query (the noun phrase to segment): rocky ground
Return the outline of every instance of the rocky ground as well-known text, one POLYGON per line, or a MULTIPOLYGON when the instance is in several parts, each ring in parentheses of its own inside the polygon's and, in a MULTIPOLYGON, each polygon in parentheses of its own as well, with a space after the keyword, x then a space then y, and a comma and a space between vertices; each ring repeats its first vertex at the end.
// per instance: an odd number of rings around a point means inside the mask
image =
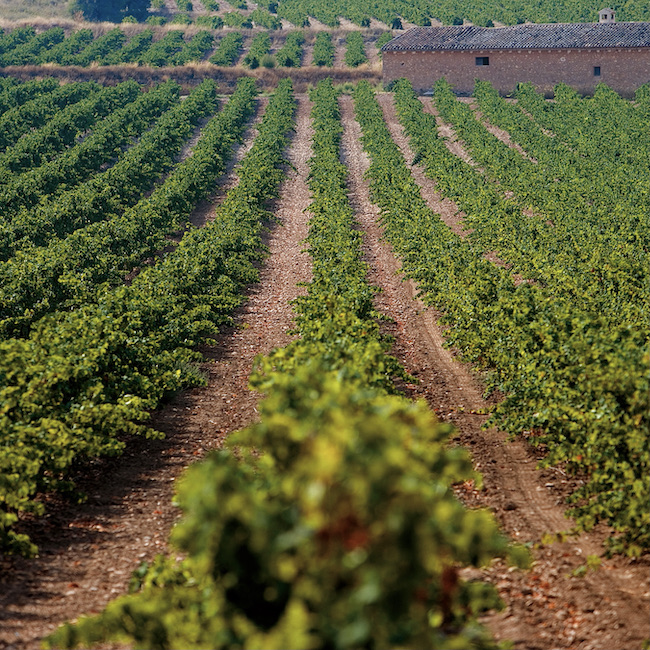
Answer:
MULTIPOLYGON (((208 386, 183 392, 152 416, 153 425, 167 435, 163 441, 132 440, 123 457, 96 462, 78 478, 89 499, 80 506, 53 500, 46 516, 28 524, 29 531, 41 550, 37 560, 9 559, 0 564, 0 649, 36 648, 41 638, 65 620, 100 610, 109 600, 127 589, 130 574, 141 562, 168 550, 166 537, 178 514, 172 503, 174 483, 184 468, 220 444, 230 432, 255 420, 258 397, 246 387, 254 357, 288 343, 292 317, 289 301, 301 291, 297 284, 310 280, 310 260, 302 251, 307 230, 309 194, 306 183, 311 133, 308 96, 299 94, 296 132, 287 154, 291 166, 274 211, 279 220, 267 233, 270 253, 261 270, 261 281, 249 290, 245 304, 238 310, 235 326, 223 331, 216 345, 202 349, 208 386)), ((538 452, 521 440, 508 442, 500 431, 481 429, 489 403, 484 400, 481 378, 446 348, 437 313, 416 300, 416 287, 399 276, 400 264, 383 238, 363 174, 368 167, 350 97, 340 98, 344 127, 342 158, 348 166, 350 197, 364 235, 364 254, 370 266, 370 281, 379 287, 377 308, 392 319, 385 327, 395 338, 394 353, 419 383, 405 386, 408 396, 425 399, 440 418, 457 425, 454 443, 469 447, 486 486, 479 492, 471 485, 459 486, 458 495, 470 505, 490 508, 513 540, 531 545, 535 563, 530 571, 514 570, 500 563, 472 573, 496 584, 505 603, 504 611, 483 618, 494 635, 522 650, 638 649, 650 635, 650 592, 648 584, 649 559, 603 558, 599 570, 584 571, 588 557, 601 555, 605 529, 549 544, 547 536, 571 529, 571 522, 564 518, 562 501, 571 483, 561 470, 537 470, 538 452)), ((462 227, 455 205, 438 197, 434 183, 416 166, 412 170, 428 203, 461 235, 462 227)), ((389 129, 409 162, 414 158, 396 117, 390 94, 379 96, 389 129)), ((193 220, 197 226, 210 218, 210 206, 200 205, 193 220)), ((215 203, 235 178, 232 166, 216 194, 215 203)), ((255 129, 250 128, 238 156, 250 145, 255 129)))

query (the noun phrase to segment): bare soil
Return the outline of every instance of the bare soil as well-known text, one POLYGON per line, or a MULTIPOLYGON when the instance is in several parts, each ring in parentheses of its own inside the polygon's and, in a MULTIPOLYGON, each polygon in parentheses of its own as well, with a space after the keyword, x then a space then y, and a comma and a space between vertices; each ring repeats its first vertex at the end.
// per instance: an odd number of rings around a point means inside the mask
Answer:
MULTIPOLYGON (((66 619, 101 609, 110 599, 126 590, 131 572, 143 561, 168 550, 166 538, 179 512, 170 504, 175 480, 185 467, 219 445, 230 432, 255 420, 258 397, 246 387, 254 357, 288 342, 292 316, 288 301, 299 293, 298 283, 310 280, 310 262, 302 251, 307 230, 309 194, 306 183, 311 134, 308 97, 299 95, 296 133, 288 153, 291 169, 273 210, 279 220, 268 232, 270 255, 261 268, 260 282, 249 290, 246 303, 238 310, 235 327, 223 330, 216 346, 202 348, 207 387, 182 392, 151 417, 153 426, 166 434, 164 441, 129 440, 125 456, 85 466, 79 482, 90 498, 82 505, 52 502, 47 516, 29 524, 28 529, 42 550, 37 560, 10 559, 0 564, 0 649, 36 648, 40 639, 66 619)), ((350 97, 340 97, 344 126, 342 158, 348 166, 350 198, 364 236, 364 255, 370 266, 370 281, 383 289, 377 296, 377 308, 392 318, 385 330, 396 338, 393 352, 419 382, 404 387, 409 397, 426 399, 438 416, 458 427, 454 443, 469 447, 486 487, 480 492, 470 484, 458 487, 458 495, 469 505, 491 509, 509 537, 531 545, 535 563, 530 571, 515 570, 498 561, 486 569, 465 572, 496 584, 506 608, 483 619, 497 639, 511 639, 518 650, 638 649, 650 635, 650 592, 648 586, 649 559, 603 558, 601 568, 578 578, 571 575, 591 555, 601 555, 604 529, 549 545, 542 542, 543 534, 570 530, 572 523, 563 516, 563 498, 572 484, 561 470, 536 470, 539 453, 521 440, 506 442, 503 432, 482 429, 487 406, 481 377, 444 346, 444 332, 437 322, 441 314, 415 299, 417 286, 402 279, 399 262, 384 239, 363 175, 368 165, 350 97)), ((449 227, 462 229, 455 206, 440 200, 431 182, 416 165, 412 170, 431 208, 442 213, 449 227)), ((392 135, 409 160, 414 160, 388 95, 379 97, 392 135)), ((211 218, 203 206, 196 222, 211 218)), ((250 143, 253 129, 245 137, 250 143)), ((232 170, 226 184, 233 182, 232 170)))
POLYGON ((332 43, 335 50, 333 66, 336 69, 346 67, 345 61, 346 45, 346 34, 342 31, 338 31, 333 33, 332 34, 332 43))
POLYGON ((467 102, 475 113, 478 121, 491 133, 509 147, 517 151, 521 156, 536 164, 539 162, 527 153, 522 146, 513 140, 508 132, 493 124, 489 121, 479 109, 476 100, 470 97, 470 101, 467 102))
POLYGON ((313 65, 313 54, 315 39, 313 38, 305 38, 305 41, 303 45, 303 53, 302 57, 301 66, 307 67, 313 65))
MULTIPOLYGON (((438 324, 440 313, 426 308, 416 300, 408 313, 399 308, 399 322, 409 329, 405 340, 414 343, 405 349, 414 355, 411 362, 421 383, 419 388, 435 412, 458 427, 456 441, 471 450, 477 469, 483 474, 485 488, 479 492, 468 486, 460 493, 467 503, 492 510, 505 531, 514 540, 531 546, 535 563, 530 571, 514 570, 499 562, 487 569, 467 573, 490 581, 498 588, 506 606, 503 612, 488 615, 483 619, 497 639, 514 641, 515 648, 541 650, 560 648, 587 650, 639 648, 650 635, 650 590, 648 582, 650 557, 635 561, 623 557, 601 558, 601 569, 574 578, 573 572, 585 565, 588 556, 603 556, 603 540, 609 532, 604 528, 551 544, 544 544, 545 534, 567 532, 574 526, 564 515, 564 497, 568 494, 571 483, 560 468, 538 471, 539 452, 521 439, 508 441, 502 431, 481 429, 487 417, 482 414, 489 405, 479 375, 473 372, 451 351, 443 347, 444 331, 438 324), (427 376, 430 368, 436 368, 436 374, 427 376)), ((396 142, 412 161, 413 155, 395 115, 391 96, 380 96, 386 121, 396 142)), ((413 167, 414 175, 430 207, 437 212, 441 206, 432 181, 413 167)), ((416 287, 407 283, 413 297, 416 287)))
MULTIPOLYGON (((186 467, 220 445, 227 434, 256 420, 257 395, 248 390, 247 383, 255 355, 288 343, 292 317, 289 301, 301 291, 296 285, 310 280, 310 259, 302 251, 307 231, 307 215, 303 212, 310 199, 305 182, 310 148, 309 100, 303 96, 299 98, 296 133, 287 156, 292 167, 282 189, 282 195, 273 208, 279 224, 269 224, 267 239, 270 255, 260 272, 260 282, 249 291, 246 302, 237 313, 235 326, 224 330, 215 346, 205 347, 202 369, 208 380, 208 387, 181 392, 171 403, 152 416, 152 427, 165 433, 165 440, 156 441, 136 439, 128 441, 126 452, 121 458, 100 461, 84 470, 77 483, 89 496, 84 504, 51 503, 48 515, 25 526, 40 548, 38 559, 7 558, 0 565, 0 649, 37 648, 41 639, 62 623, 81 614, 99 612, 109 600, 126 591, 130 575, 142 561, 151 561, 156 554, 166 552, 168 533, 179 514, 172 501, 175 480, 186 467)), ((243 148, 251 142, 251 132, 243 148)))

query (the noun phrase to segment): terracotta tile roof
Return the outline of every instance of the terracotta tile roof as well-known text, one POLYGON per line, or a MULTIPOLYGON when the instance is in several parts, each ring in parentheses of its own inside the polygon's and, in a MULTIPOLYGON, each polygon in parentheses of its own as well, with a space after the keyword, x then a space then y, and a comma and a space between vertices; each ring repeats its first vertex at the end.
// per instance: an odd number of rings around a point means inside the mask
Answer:
POLYGON ((650 22, 621 22, 611 23, 524 24, 495 28, 468 26, 421 27, 413 28, 381 47, 383 52, 412 50, 420 51, 439 50, 482 50, 529 49, 632 47, 650 47, 650 22))

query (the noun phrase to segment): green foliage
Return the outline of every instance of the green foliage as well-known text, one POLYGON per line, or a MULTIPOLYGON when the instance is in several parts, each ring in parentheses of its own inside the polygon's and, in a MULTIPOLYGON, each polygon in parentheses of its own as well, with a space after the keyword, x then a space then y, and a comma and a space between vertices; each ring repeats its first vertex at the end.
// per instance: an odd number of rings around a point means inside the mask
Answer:
POLYGON ((297 648, 419 647, 496 648, 474 620, 476 614, 499 605, 494 589, 480 583, 460 581, 458 567, 467 564, 479 565, 511 552, 489 512, 465 510, 452 494, 451 483, 474 476, 467 453, 444 445, 450 429, 436 422, 425 406, 387 395, 376 379, 395 364, 376 348, 377 332, 362 332, 355 323, 372 321, 364 299, 355 299, 355 290, 370 295, 363 287, 360 241, 346 196, 345 169, 338 159, 340 131, 336 93, 328 80, 314 91, 314 156, 311 161, 314 219, 310 228, 310 253, 314 252, 316 279, 308 286, 311 299, 297 303, 301 340, 261 360, 251 382, 267 395, 260 408, 261 422, 229 439, 233 451, 222 451, 190 469, 179 486, 177 498, 185 517, 173 532, 173 542, 187 559, 179 563, 159 557, 148 570, 139 571, 133 582, 141 592, 115 601, 100 615, 60 629, 48 642, 69 647, 112 639, 144 648, 229 647, 297 648), (322 317, 338 321, 347 340, 372 357, 360 368, 341 346, 321 346, 306 329, 318 301, 337 303, 334 314, 320 307, 322 317), (326 253, 337 252, 347 239, 352 248, 341 254, 354 276, 354 287, 338 300, 337 287, 325 282, 324 271, 337 265, 326 253))
POLYGON ((377 40, 375 45, 378 50, 393 39, 393 35, 391 31, 386 31, 381 34, 377 40))
POLYGON ((94 37, 91 29, 83 29, 75 32, 57 44, 42 51, 37 59, 41 63, 53 62, 62 65, 67 65, 71 58, 90 43, 94 37))
POLYGON ((210 57, 209 61, 215 65, 228 66, 232 66, 240 56, 243 45, 243 37, 241 33, 237 32, 232 32, 227 34, 220 40, 217 48, 214 54, 210 57))
POLYGON ((29 94, 24 95, 26 100, 24 104, 17 103, 22 94, 16 89, 14 96, 17 104, 4 112, 0 117, 0 150, 6 150, 16 144, 25 134, 43 127, 60 111, 66 107, 82 100, 99 90, 99 86, 93 82, 67 84, 53 88, 51 92, 37 93, 33 99, 29 99, 29 94))
POLYGON ((303 33, 299 31, 294 31, 288 34, 284 45, 275 55, 278 66, 287 67, 300 67, 302 56, 303 45, 305 40, 303 33))
POLYGON ((258 8, 252 11, 249 17, 253 22, 257 26, 263 27, 270 30, 276 30, 281 29, 282 24, 279 18, 266 10, 258 8))
POLYGON ((232 12, 227 12, 222 15, 223 20, 225 25, 232 27, 249 29, 253 27, 252 21, 249 17, 237 11, 230 11, 232 12))
POLYGON ((160 67, 170 64, 170 60, 183 49, 185 43, 182 31, 175 29, 168 32, 160 39, 152 44, 138 59, 140 63, 155 67, 160 67))
POLYGON ((0 119, 3 118, 1 114, 11 109, 14 109, 40 96, 48 94, 59 88, 59 84, 55 79, 51 78, 36 81, 20 82, 17 79, 10 77, 0 79, 0 81, 5 82, 0 89, 0 119))
POLYGON ((346 38, 346 43, 345 62, 347 66, 356 67, 368 61, 365 52, 363 38, 362 34, 359 32, 350 32, 346 38))
MULTIPOLYGON (((191 198, 191 193, 184 196, 173 175, 149 197, 134 205, 162 172, 168 169, 175 155, 190 136, 197 121, 215 111, 216 95, 214 83, 207 80, 184 101, 164 115, 159 121, 121 161, 106 172, 90 180, 88 184, 73 189, 65 200, 56 200, 28 215, 19 213, 7 230, 14 242, 20 238, 15 256, 0 266, 3 285, 0 289, 0 331, 4 334, 24 332, 29 323, 65 302, 68 306, 83 304, 95 291, 95 284, 107 280, 119 283, 134 265, 166 244, 163 232, 180 227, 176 220, 191 198), (31 241, 42 247, 29 246, 31 241)), ((189 165, 197 162, 191 156, 174 173, 184 175, 189 165)), ((205 180, 197 175, 196 184, 205 180)))
POLYGON ((119 49, 109 53, 102 60, 102 65, 115 65, 123 63, 128 63, 138 61, 150 46, 153 39, 153 30, 147 29, 133 36, 129 42, 125 44, 119 49))
POLYGON ((204 15, 198 15, 195 19, 195 25, 206 28, 215 30, 223 28, 224 22, 220 16, 204 15))
MULTIPOLYGON (((40 320, 26 338, 0 342, 0 425, 4 433, 0 447, 0 545, 6 550, 30 552, 29 542, 12 531, 19 511, 41 512, 42 508, 34 499, 35 492, 53 490, 65 484, 68 467, 77 459, 119 453, 123 445, 114 438, 118 432, 155 435, 143 422, 166 394, 201 380, 191 364, 198 358, 194 346, 211 337, 239 303, 241 288, 257 276, 251 261, 260 257, 259 230, 244 222, 253 212, 252 202, 217 223, 188 232, 170 255, 138 274, 129 286, 96 286, 77 309, 64 310, 40 320)), ((165 240, 160 222, 175 220, 175 229, 189 214, 196 202, 212 191, 234 141, 239 138, 252 111, 255 91, 253 80, 245 79, 220 113, 208 123, 192 155, 178 167, 158 190, 112 232, 128 237, 127 226, 139 224, 140 232, 134 236, 141 241, 153 235, 158 249, 165 240)), ((216 94, 213 82, 206 82, 195 92, 203 105, 216 94)), ((102 252, 110 240, 108 230, 99 242, 102 252)), ((258 182, 255 191, 263 192, 268 186, 258 182)), ((192 103, 193 94, 182 104, 192 103)))
POLYGON ((334 60, 334 48, 331 34, 327 32, 319 32, 316 37, 313 52, 313 65, 320 66, 332 67, 334 60))
POLYGON ((171 24, 180 25, 188 25, 192 23, 192 19, 190 15, 185 13, 177 13, 173 15, 173 16, 170 22, 171 24))
MULTIPOLYGON (((555 0, 522 0, 516 4, 490 1, 469 3, 452 0, 439 0, 433 4, 427 0, 386 0, 380 3, 373 0, 356 0, 352 3, 347 0, 279 0, 277 10, 279 16, 300 27, 311 16, 332 27, 338 26, 338 17, 344 17, 362 26, 364 19, 373 18, 378 19, 393 29, 403 29, 402 20, 422 26, 430 25, 433 18, 447 25, 464 20, 475 25, 486 25, 489 20, 510 25, 524 21, 540 23, 560 22, 594 22, 598 20, 599 7, 588 0, 576 0, 570 3, 560 3, 555 0)), ((617 5, 617 20, 630 21, 650 21, 650 6, 645 2, 634 0, 617 5)))
MULTIPOLYGON (((635 555, 650 544, 650 515, 643 506, 650 494, 650 453, 647 446, 649 377, 646 369, 650 359, 647 328, 639 319, 625 322, 634 312, 635 300, 619 315, 590 307, 585 298, 599 299, 597 294, 573 297, 556 282, 547 289, 544 282, 515 284, 508 269, 497 267, 483 258, 483 251, 496 249, 495 243, 481 245, 481 229, 518 223, 520 229, 499 237, 499 248, 514 250, 513 242, 526 243, 532 239, 525 234, 534 218, 518 214, 514 205, 500 195, 504 188, 449 152, 438 134, 434 116, 424 113, 408 82, 400 81, 395 88, 397 107, 414 149, 441 193, 456 200, 477 233, 463 240, 456 236, 425 206, 399 154, 381 122, 381 111, 366 102, 358 114, 364 128, 364 142, 373 156, 370 180, 393 246, 403 259, 405 272, 418 282, 426 301, 447 312, 448 341, 462 349, 466 359, 491 371, 491 385, 507 395, 493 413, 492 422, 514 435, 524 431, 533 442, 546 446, 546 464, 563 463, 567 471, 579 473, 584 481, 572 497, 572 514, 581 528, 588 529, 603 519, 616 531, 611 547, 635 555)), ((444 115, 450 116, 459 102, 449 95, 447 86, 441 82, 436 87, 437 106, 444 115)), ((562 269, 561 262, 569 265, 574 275, 580 268, 566 255, 557 258, 551 270, 540 264, 539 271, 546 273, 562 269)), ((462 133, 471 146, 474 136, 467 126, 462 133)), ((480 160, 489 167, 498 158, 486 156, 480 160)), ((576 98, 562 97, 558 103, 574 102, 576 98)), ((535 125, 526 117, 529 130, 535 125)))
POLYGON ((7 33, 0 34, 0 56, 27 42, 35 36, 36 32, 33 26, 26 26, 16 28, 7 33))
MULTIPOLYGON (((50 162, 25 172, 15 178, 9 178, 0 191, 0 203, 5 222, 0 227, 2 241, 0 258, 7 258, 15 248, 16 241, 27 234, 17 235, 17 229, 24 227, 30 217, 28 211, 41 204, 35 211, 47 215, 37 228, 44 229, 40 237, 49 237, 45 223, 52 225, 56 223, 55 212, 74 224, 74 214, 79 210, 78 203, 85 199, 86 204, 92 202, 89 190, 91 186, 71 188, 84 181, 104 164, 110 162, 133 137, 140 136, 153 120, 178 100, 179 88, 177 84, 170 82, 158 86, 148 93, 140 93, 134 101, 114 111, 99 124, 81 142, 50 162), (43 197, 67 188, 72 194, 58 196, 53 202, 46 201, 43 197), (78 201, 71 200, 71 212, 64 216, 62 206, 76 193, 78 201), (22 208, 26 209, 18 218, 15 214, 22 208)), ((144 148, 149 137, 145 136, 139 145, 131 149, 125 157, 132 158, 139 147, 144 148)), ((117 172, 109 172, 95 181, 106 181, 117 172)), ((143 159, 134 162, 134 169, 142 167, 143 159)), ((32 219, 39 220, 32 212, 32 219)))
POLYGON ((629 103, 624 101, 604 85, 599 85, 593 98, 577 101, 561 87, 556 90, 567 97, 556 101, 540 114, 529 85, 520 87, 519 94, 538 118, 542 127, 532 125, 529 117, 500 98, 489 84, 479 83, 476 89, 477 98, 489 119, 508 131, 535 160, 527 160, 492 136, 457 102, 444 100, 450 108, 447 119, 453 121, 477 162, 485 166, 502 187, 510 187, 515 193, 512 199, 535 214, 524 219, 511 217, 477 223, 476 239, 488 247, 499 241, 502 256, 512 262, 521 273, 542 281, 554 291, 568 296, 583 309, 609 315, 615 322, 644 323, 650 302, 650 278, 641 249, 650 241, 650 228, 645 226, 643 216, 649 205, 644 185, 638 178, 649 152, 644 145, 644 132, 650 135, 646 122, 629 103), (552 141, 541 128, 551 129, 558 137, 552 141), (553 192, 549 192, 549 179, 553 179, 553 192), (557 138, 564 143, 558 148, 557 138), (589 121, 588 131, 583 125, 589 121))
POLYGON ((115 22, 120 22, 124 16, 132 15, 139 21, 144 20, 147 16, 150 0, 72 0, 69 11, 73 14, 81 12, 86 20, 98 22, 104 21, 115 22))
POLYGON ((206 31, 198 31, 189 42, 184 45, 182 50, 169 59, 169 64, 174 65, 183 65, 189 62, 196 62, 201 61, 206 54, 212 50, 214 38, 210 32, 206 31))
POLYGON ((60 27, 55 27, 33 36, 29 40, 10 49, 0 53, 0 66, 21 65, 25 65, 39 61, 42 53, 60 43, 64 40, 64 30, 60 27))
POLYGON ((635 94, 635 101, 640 104, 647 104, 650 100, 650 83, 646 83, 638 88, 635 94))
POLYGON ((141 89, 136 82, 127 82, 112 88, 106 88, 64 108, 53 117, 49 122, 39 129, 23 135, 14 146, 6 150, 0 157, 0 177, 7 178, 30 168, 39 166, 70 146, 99 120, 104 118, 125 102, 133 101, 141 89))
POLYGON ((67 64, 72 65, 87 66, 96 61, 100 61, 105 57, 112 52, 120 49, 124 44, 126 37, 120 28, 116 27, 105 34, 95 39, 84 48, 75 54, 68 57, 67 64))
POLYGON ((498 604, 496 593, 485 585, 460 582, 455 563, 479 564, 506 552, 506 544, 488 513, 464 511, 449 488, 449 481, 472 475, 466 455, 443 448, 446 428, 435 424, 425 407, 348 384, 314 364, 291 375, 278 374, 273 381, 273 396, 262 404, 262 424, 234 438, 241 445, 254 445, 262 455, 258 460, 242 450, 243 462, 229 452, 216 453, 186 474, 176 497, 186 517, 173 533, 174 543, 188 558, 181 565, 159 558, 144 577, 142 593, 117 600, 101 615, 61 629, 50 641, 57 646, 74 647, 106 639, 128 640, 138 648, 235 647, 292 648, 423 647, 496 648, 470 617, 498 604))
POLYGON ((252 69, 258 68, 264 56, 269 54, 271 45, 270 37, 267 32, 259 32, 254 38, 244 58, 243 63, 252 69))

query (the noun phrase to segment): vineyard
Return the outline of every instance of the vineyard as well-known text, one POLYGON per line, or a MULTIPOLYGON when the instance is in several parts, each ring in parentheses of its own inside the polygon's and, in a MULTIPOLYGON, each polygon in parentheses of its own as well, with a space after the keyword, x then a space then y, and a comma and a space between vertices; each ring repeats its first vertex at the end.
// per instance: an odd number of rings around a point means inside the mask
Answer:
MULTIPOLYGON (((550 102, 525 83, 507 100, 479 81, 471 99, 459 100, 443 79, 428 97, 417 97, 406 80, 383 92, 364 79, 339 87, 326 77, 302 93, 287 77, 262 96, 252 74, 240 74, 228 93, 210 78, 195 84, 77 81, 0 77, 0 518, 1 647, 74 647, 109 641, 145 648, 346 648, 363 647, 492 648, 508 638, 521 648, 640 647, 650 636, 646 573, 650 548, 649 345, 650 92, 644 86, 628 101, 601 85, 586 99, 561 84, 550 102)), ((330 70, 373 66, 384 34, 370 20, 419 22, 434 18, 416 3, 394 4, 379 16, 359 2, 350 14, 334 2, 308 12, 295 0, 244 9, 262 29, 251 32, 234 23, 230 32, 139 29, 78 30, 15 28, 0 35, 0 66, 185 66, 190 62, 249 70, 305 66, 330 70), (365 29, 309 31, 309 17, 336 28, 342 15, 365 29), (267 15, 306 29, 277 29, 267 15)), ((460 10, 442 3, 441 21, 460 10)))
MULTIPOLYGON (((265 3, 240 2, 230 3, 154 0, 139 18, 123 14, 121 24, 111 8, 110 16, 95 15, 102 4, 78 0, 79 9, 72 17, 61 8, 59 16, 37 26, 20 21, 0 21, 0 68, 9 69, 13 75, 63 74, 67 68, 85 68, 85 74, 100 74, 96 69, 123 66, 153 70, 192 67, 194 75, 215 73, 214 66, 228 68, 239 66, 238 74, 250 74, 253 69, 338 67, 371 69, 379 64, 381 46, 410 27, 418 25, 478 25, 491 27, 531 22, 554 23, 595 21, 600 6, 581 0, 568 6, 549 0, 541 2, 519 2, 516 10, 497 3, 466 4, 457 0, 444 0, 433 6, 419 0, 393 0, 379 4, 363 0, 327 2, 298 0, 270 0, 265 3), (334 57, 334 50, 342 52, 342 57, 334 57)), ((618 21, 649 21, 650 13, 647 3, 634 1, 618 8, 618 21)), ((117 6, 117 2, 107 4, 106 8, 117 6)))
POLYGON ((32 26, 13 28, 0 36, 0 68, 14 68, 45 66, 50 73, 59 68, 75 67, 90 68, 127 65, 148 68, 179 67, 194 65, 231 67, 239 64, 245 70, 253 70, 257 68, 332 67, 334 63, 334 47, 339 45, 345 50, 344 67, 355 68, 368 61, 369 56, 377 63, 380 47, 392 37, 392 31, 386 28, 316 31, 312 29, 268 29, 262 24, 245 26, 237 25, 223 29, 197 26, 172 28, 141 25, 126 28, 117 26, 96 35, 89 27, 68 28, 68 34, 61 26, 38 31, 32 26))

